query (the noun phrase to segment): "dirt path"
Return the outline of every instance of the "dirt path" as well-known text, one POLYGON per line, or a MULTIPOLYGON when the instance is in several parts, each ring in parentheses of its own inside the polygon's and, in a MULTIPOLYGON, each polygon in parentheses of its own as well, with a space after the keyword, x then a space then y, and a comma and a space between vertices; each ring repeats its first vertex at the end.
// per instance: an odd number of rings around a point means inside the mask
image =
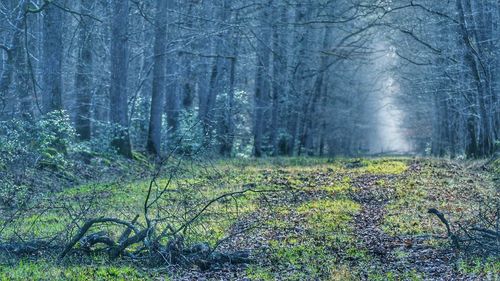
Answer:
MULTIPOLYGON (((398 176, 383 176, 363 175, 355 179, 354 184, 358 191, 353 198, 362 205, 362 209, 355 219, 355 231, 362 248, 366 248, 374 259, 375 266, 379 267, 378 270, 387 274, 398 276, 403 279, 419 276, 427 280, 474 280, 473 278, 462 276, 454 269, 451 261, 456 257, 452 250, 439 250, 427 243, 432 236, 393 236, 389 235, 381 229, 386 213, 385 206, 394 199, 394 191, 390 186, 396 181, 401 180, 410 173, 417 173, 421 170, 415 163, 406 173, 398 176), (387 186, 378 186, 379 181, 387 182, 387 186)), ((364 272, 364 278, 368 279, 368 273, 364 272)))
MULTIPOLYGON (((472 274, 462 275, 457 267, 457 254, 448 246, 446 238, 429 235, 424 231, 419 235, 403 235, 400 228, 388 231, 387 217, 392 214, 404 219, 404 207, 398 206, 395 213, 393 207, 395 202, 406 197, 397 187, 402 185, 406 186, 408 179, 419 179, 430 176, 422 169, 421 162, 410 164, 407 171, 398 175, 378 175, 359 172, 356 167, 338 171, 332 169, 301 172, 295 178, 297 184, 293 185, 293 174, 276 173, 270 176, 270 183, 274 185, 293 186, 293 191, 269 195, 259 203, 259 211, 242 218, 232 227, 233 236, 220 246, 222 250, 249 250, 257 263, 251 265, 225 266, 206 272, 197 271, 181 272, 175 280, 327 280, 328 273, 336 277, 330 280, 485 280, 472 274), (298 211, 311 202, 347 202, 342 200, 352 201, 360 206, 359 211, 353 214, 349 223, 353 231, 347 233, 351 242, 342 242, 329 246, 324 245, 329 236, 333 237, 342 233, 341 229, 335 228, 327 229, 320 235, 306 225, 312 216, 316 218, 324 214, 323 210, 311 213, 298 211), (324 260, 316 261, 320 271, 329 266, 339 272, 325 271, 321 278, 308 278, 308 264, 314 264, 316 252, 311 256, 307 256, 312 246, 320 250, 316 255, 323 255, 324 260), (349 191, 332 191, 327 188, 343 183, 345 178, 349 179, 349 191), (366 253, 366 257, 355 256, 360 253, 366 253), (263 272, 249 270, 252 266, 263 272), (348 254, 352 250, 357 251, 355 255, 348 254), (282 260, 290 259, 289 263, 282 260)), ((426 221, 428 214, 420 214, 417 220, 426 221)), ((451 173, 456 169, 444 168, 441 172, 451 173)), ((421 200, 427 201, 427 195, 422 195, 421 200)), ((419 202, 412 206, 426 206, 419 202)), ((438 180, 448 177, 439 175, 438 180)), ((410 214, 415 214, 414 210, 410 208, 410 214)), ((437 223, 438 230, 442 227, 437 223)))

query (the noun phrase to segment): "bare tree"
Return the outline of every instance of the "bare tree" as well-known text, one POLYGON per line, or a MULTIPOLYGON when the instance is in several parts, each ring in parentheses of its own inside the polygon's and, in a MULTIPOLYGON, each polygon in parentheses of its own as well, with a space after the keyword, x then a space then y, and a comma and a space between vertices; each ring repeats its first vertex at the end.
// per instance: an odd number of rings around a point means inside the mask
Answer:
POLYGON ((160 155, 161 151, 161 134, 163 110, 163 105, 166 87, 166 53, 167 27, 166 16, 169 5, 172 5, 172 1, 158 0, 156 2, 155 33, 154 56, 153 82, 149 129, 147 144, 147 149, 151 154, 160 155))
POLYGON ((129 1, 113 0, 112 32, 111 45, 111 70, 110 109, 111 119, 112 123, 118 126, 116 135, 112 143, 121 155, 131 158, 132 154, 129 132, 128 105, 127 100, 127 81, 129 58, 128 30, 129 6, 129 1))
MULTIPOLYGON (((91 113, 93 84, 93 49, 94 43, 93 36, 93 19, 86 17, 81 17, 79 25, 79 39, 80 41, 78 53, 77 71, 75 79, 76 101, 76 106, 77 110, 75 124, 75 128, 81 140, 88 141, 91 139, 91 113)), ((82 14, 88 14, 94 9, 94 0, 88 1, 81 1, 80 4, 82 14)))
POLYGON ((43 62, 44 74, 42 75, 43 87, 43 93, 42 97, 43 109, 45 113, 62 109, 62 71, 63 49, 63 41, 64 13, 57 3, 55 2, 46 6, 44 11, 43 26, 44 30, 43 49, 43 62))

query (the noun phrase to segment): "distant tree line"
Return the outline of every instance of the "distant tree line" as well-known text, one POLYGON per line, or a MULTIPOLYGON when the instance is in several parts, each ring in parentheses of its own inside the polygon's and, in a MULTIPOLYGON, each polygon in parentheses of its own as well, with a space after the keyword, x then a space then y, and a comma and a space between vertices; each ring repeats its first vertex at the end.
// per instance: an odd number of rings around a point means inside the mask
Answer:
POLYGON ((396 26, 399 44, 398 55, 400 59, 398 71, 404 94, 408 95, 406 104, 421 105, 421 110, 409 110, 420 115, 411 115, 414 119, 423 118, 430 119, 428 123, 432 154, 440 156, 453 156, 466 155, 470 157, 484 157, 492 154, 499 147, 500 130, 500 2, 491 0, 482 1, 477 0, 432 1, 409 1, 411 9, 391 18, 391 22, 399 22, 396 26))
POLYGON ((97 147, 109 145, 122 155, 131 158, 133 150, 161 156, 174 146, 186 154, 202 147, 226 158, 241 154, 257 156, 306 155, 316 156, 354 155, 372 152, 370 144, 384 125, 374 117, 377 109, 372 103, 386 91, 381 81, 390 78, 397 87, 394 105, 404 113, 398 122, 412 151, 442 156, 484 157, 493 154, 500 138, 500 2, 493 0, 471 0, 436 1, 428 0, 374 1, 352 0, 184 0, 4 0, 0 8, 0 120, 24 119, 32 120, 54 111, 68 111, 81 142, 92 142, 97 147), (392 62, 380 66, 381 58, 392 62))

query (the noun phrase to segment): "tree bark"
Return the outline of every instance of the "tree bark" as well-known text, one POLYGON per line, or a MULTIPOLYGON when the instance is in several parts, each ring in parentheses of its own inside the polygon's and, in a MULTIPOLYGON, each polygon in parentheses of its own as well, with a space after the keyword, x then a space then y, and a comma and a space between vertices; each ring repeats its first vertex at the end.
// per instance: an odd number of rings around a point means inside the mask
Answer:
MULTIPOLYGON (((79 38, 80 42, 79 46, 77 67, 75 80, 76 100, 76 112, 75 128, 80 140, 85 141, 89 141, 91 138, 91 107, 93 91, 93 46, 93 20, 87 17, 82 17, 80 20, 80 25, 79 38)), ((92 11, 94 4, 94 0, 81 0, 81 14, 87 14, 92 11)))
POLYGON ((116 148, 119 154, 132 159, 132 152, 129 134, 127 85, 127 81, 129 53, 128 26, 129 22, 129 0, 113 0, 112 33, 111 38, 111 69, 110 108, 111 121, 117 128, 117 132, 112 142, 112 146, 116 148))
POLYGON ((52 3, 47 5, 44 12, 43 23, 44 36, 43 45, 43 79, 42 108, 45 113, 58 110, 62 110, 62 71, 63 49, 63 28, 64 24, 63 19, 63 11, 52 3))
POLYGON ((262 157, 264 153, 263 148, 263 141, 266 123, 265 116, 268 106, 268 102, 271 88, 269 78, 270 56, 271 58, 270 46, 267 45, 270 41, 272 37, 272 31, 265 25, 269 19, 271 14, 270 12, 272 1, 268 1, 261 7, 260 16, 260 22, 262 26, 261 34, 262 36, 258 38, 257 49, 257 57, 255 81, 254 110, 254 122, 253 126, 254 144, 254 149, 253 153, 255 157, 262 157))
POLYGON ((15 14, 14 19, 12 22, 12 31, 6 36, 6 40, 1 44, 0 52, 6 52, 7 60, 2 69, 0 73, 0 112, 3 112, 3 109, 7 101, 6 101, 11 83, 13 78, 14 68, 14 61, 19 60, 20 56, 22 31, 23 31, 23 26, 25 22, 25 10, 26 10, 28 1, 22 0, 19 4, 19 10, 15 14))
POLYGON ((167 24, 166 20, 167 16, 168 6, 170 1, 162 0, 157 0, 156 3, 155 36, 154 47, 154 64, 153 73, 152 94, 149 127, 147 145, 146 147, 148 152, 155 155, 160 155, 161 151, 161 138, 162 118, 164 107, 163 106, 166 88, 166 56, 167 24))
POLYGON ((271 127, 270 143, 272 147, 272 156, 277 156, 281 153, 279 148, 280 126, 280 114, 282 109, 281 105, 288 87, 287 82, 288 77, 287 60, 288 55, 287 52, 288 45, 287 38, 287 32, 281 28, 283 27, 288 20, 287 9, 285 5, 281 5, 283 6, 274 8, 275 12, 273 17, 275 21, 273 25, 273 33, 272 37, 273 45, 272 67, 273 71, 272 92, 271 127))

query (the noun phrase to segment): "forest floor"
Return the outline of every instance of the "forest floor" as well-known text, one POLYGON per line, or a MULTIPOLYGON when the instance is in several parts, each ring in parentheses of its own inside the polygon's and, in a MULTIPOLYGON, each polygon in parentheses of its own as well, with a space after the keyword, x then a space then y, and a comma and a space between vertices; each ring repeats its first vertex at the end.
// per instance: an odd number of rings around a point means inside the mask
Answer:
MULTIPOLYGON (((500 258, 496 257, 484 257, 468 255, 452 248, 446 236, 446 229, 436 217, 426 212, 430 208, 438 208, 453 223, 477 208, 483 198, 498 198, 498 173, 484 170, 477 162, 457 162, 445 160, 398 158, 377 158, 373 159, 346 159, 331 161, 324 159, 282 159, 267 161, 227 161, 215 163, 211 167, 216 173, 199 170, 189 178, 179 179, 198 188, 197 193, 210 197, 245 188, 282 191, 250 195, 224 201, 214 207, 192 232, 185 234, 190 242, 205 241, 222 252, 246 251, 254 262, 236 265, 222 264, 203 271, 199 266, 150 268, 127 260, 111 261, 97 255, 83 261, 73 262, 74 258, 62 263, 51 258, 29 257, 0 265, 0 280, 500 280, 500 258)), ((94 212, 104 215, 108 213, 128 217, 140 207, 149 181, 139 181, 125 184, 87 185, 67 189, 54 195, 59 200, 70 202, 91 198, 97 202, 94 212)), ((41 236, 49 236, 65 227, 62 214, 47 212, 37 215, 38 227, 34 232, 32 223, 29 230, 41 236)))

